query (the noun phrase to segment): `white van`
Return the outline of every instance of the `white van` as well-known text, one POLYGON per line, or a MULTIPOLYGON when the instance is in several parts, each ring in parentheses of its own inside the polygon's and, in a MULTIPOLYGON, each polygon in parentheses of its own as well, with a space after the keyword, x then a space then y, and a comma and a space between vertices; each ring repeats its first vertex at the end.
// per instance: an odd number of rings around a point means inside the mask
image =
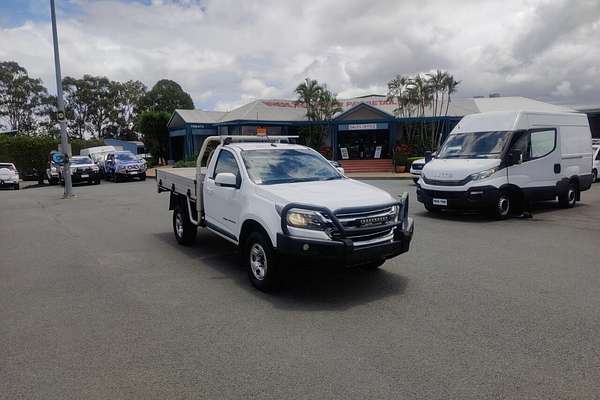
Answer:
POLYGON ((513 111, 474 114, 465 116, 450 133, 434 160, 426 164, 417 185, 417 198, 431 212, 447 209, 467 209, 490 210, 499 218, 507 218, 514 211, 527 202, 558 199, 561 207, 573 207, 580 198, 580 193, 590 188, 592 181, 592 154, 591 133, 586 115, 574 113, 556 113, 513 111))

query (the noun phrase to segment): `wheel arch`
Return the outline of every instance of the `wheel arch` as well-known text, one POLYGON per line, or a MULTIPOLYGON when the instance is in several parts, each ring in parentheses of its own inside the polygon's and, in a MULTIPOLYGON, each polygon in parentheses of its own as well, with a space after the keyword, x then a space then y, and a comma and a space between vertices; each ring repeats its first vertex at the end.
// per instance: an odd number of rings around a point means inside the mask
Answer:
POLYGON ((276 243, 273 238, 263 224, 254 218, 247 218, 242 224, 239 236, 239 242, 242 247, 249 235, 253 232, 258 231, 264 234, 271 242, 272 247, 275 247, 276 243))

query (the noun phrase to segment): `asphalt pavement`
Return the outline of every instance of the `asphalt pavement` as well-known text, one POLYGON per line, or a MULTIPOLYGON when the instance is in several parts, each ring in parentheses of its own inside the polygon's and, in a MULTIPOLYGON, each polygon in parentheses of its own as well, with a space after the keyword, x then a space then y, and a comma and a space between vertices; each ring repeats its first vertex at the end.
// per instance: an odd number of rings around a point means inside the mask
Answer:
POLYGON ((550 203, 533 209, 533 218, 494 221, 480 215, 429 215, 416 200, 414 186, 410 181, 368 181, 393 193, 409 191, 416 232, 410 252, 387 262, 379 272, 368 272, 357 269, 323 269, 312 266, 291 270, 284 289, 272 296, 253 289, 239 263, 235 248, 212 234, 201 232, 194 247, 179 247, 172 234, 167 194, 156 194, 155 181, 77 186, 75 199, 61 200, 62 187, 31 187, 18 191, 0 191, 0 398, 13 399, 336 399, 480 399, 484 398, 597 399, 600 389, 600 183, 584 194, 575 209, 563 210, 550 203))

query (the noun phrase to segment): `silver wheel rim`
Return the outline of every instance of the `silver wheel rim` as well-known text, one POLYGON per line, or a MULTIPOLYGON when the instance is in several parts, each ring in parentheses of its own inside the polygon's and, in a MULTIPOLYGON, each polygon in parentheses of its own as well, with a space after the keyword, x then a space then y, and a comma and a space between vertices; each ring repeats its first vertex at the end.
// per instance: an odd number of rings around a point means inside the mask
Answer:
POLYGON ((569 203, 573 204, 575 201, 575 192, 571 187, 568 192, 568 199, 569 203))
POLYGON ((264 280, 267 272, 267 260, 266 253, 262 246, 258 243, 254 243, 250 250, 250 266, 253 275, 256 279, 260 281, 264 280))
POLYGON ((183 236, 183 232, 184 228, 183 227, 183 221, 182 217, 180 213, 178 213, 176 214, 175 223, 175 228, 177 236, 181 238, 183 236))
POLYGON ((497 204, 499 214, 502 216, 506 216, 508 213, 510 209, 510 200, 505 196, 501 196, 498 201, 498 206, 497 204))

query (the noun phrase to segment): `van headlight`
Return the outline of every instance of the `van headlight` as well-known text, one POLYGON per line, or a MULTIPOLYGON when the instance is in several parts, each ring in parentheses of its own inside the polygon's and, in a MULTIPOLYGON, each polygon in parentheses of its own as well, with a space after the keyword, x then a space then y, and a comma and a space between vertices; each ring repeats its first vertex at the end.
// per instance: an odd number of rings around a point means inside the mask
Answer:
POLYGON ((478 180, 485 179, 493 175, 499 169, 496 167, 486 170, 470 175, 470 180, 474 181, 478 180))
POLYGON ((287 213, 286 218, 286 222, 288 226, 305 229, 318 230, 325 230, 331 226, 332 221, 320 212, 312 210, 308 210, 297 208, 292 208, 287 213))

